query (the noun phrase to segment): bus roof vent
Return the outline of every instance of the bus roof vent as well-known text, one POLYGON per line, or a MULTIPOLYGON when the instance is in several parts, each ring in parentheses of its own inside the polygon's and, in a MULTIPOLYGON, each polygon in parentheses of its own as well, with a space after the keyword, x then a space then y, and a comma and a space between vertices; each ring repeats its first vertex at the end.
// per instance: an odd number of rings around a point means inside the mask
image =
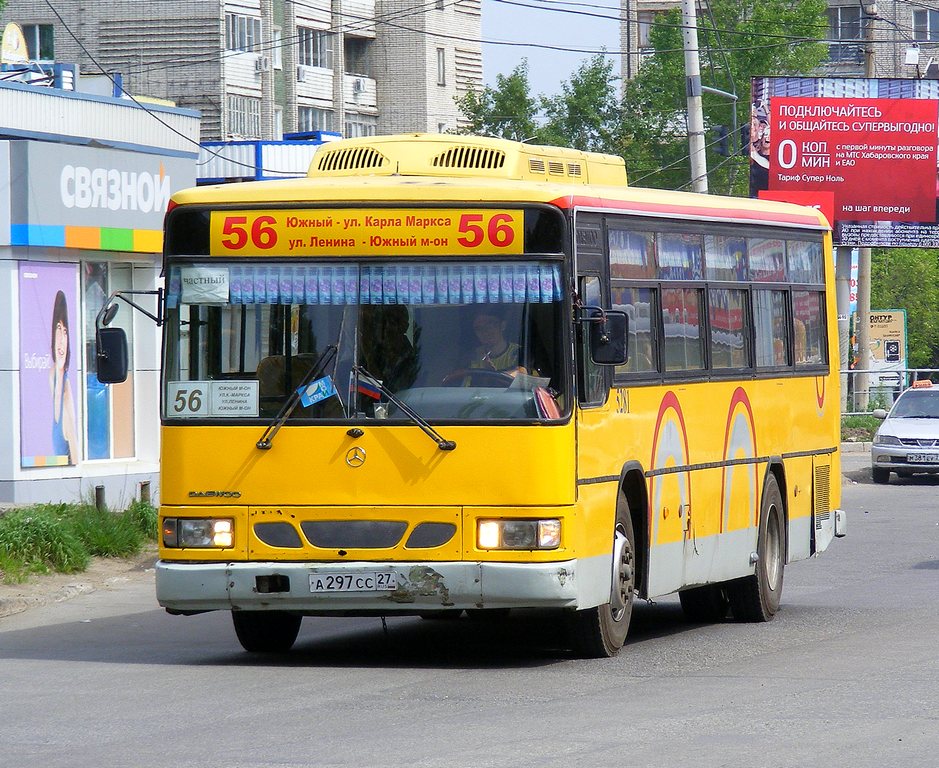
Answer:
POLYGON ((343 172, 369 170, 379 170, 386 166, 389 162, 385 156, 372 146, 362 146, 346 147, 338 146, 323 149, 317 152, 314 159, 314 165, 318 174, 334 172, 343 172))
POLYGON ((505 154, 502 150, 473 146, 454 146, 439 154, 433 158, 432 165, 436 168, 467 169, 501 169, 505 163, 505 154))
POLYGON ((441 134, 401 134, 397 135, 362 137, 331 142, 320 147, 313 158, 307 176, 312 177, 391 176, 506 180, 575 185, 589 184, 624 186, 627 182, 623 157, 557 147, 544 146, 480 136, 441 134))

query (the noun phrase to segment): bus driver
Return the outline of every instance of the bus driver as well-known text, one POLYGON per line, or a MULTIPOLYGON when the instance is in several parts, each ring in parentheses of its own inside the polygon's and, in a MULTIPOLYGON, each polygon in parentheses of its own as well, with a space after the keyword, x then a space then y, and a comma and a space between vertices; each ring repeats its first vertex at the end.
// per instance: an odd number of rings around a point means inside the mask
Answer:
POLYGON ((479 344, 469 365, 470 369, 485 369, 499 372, 513 377, 520 373, 527 373, 526 369, 519 364, 520 356, 520 348, 518 344, 506 340, 504 335, 506 322, 493 308, 483 307, 473 315, 473 329, 479 344))

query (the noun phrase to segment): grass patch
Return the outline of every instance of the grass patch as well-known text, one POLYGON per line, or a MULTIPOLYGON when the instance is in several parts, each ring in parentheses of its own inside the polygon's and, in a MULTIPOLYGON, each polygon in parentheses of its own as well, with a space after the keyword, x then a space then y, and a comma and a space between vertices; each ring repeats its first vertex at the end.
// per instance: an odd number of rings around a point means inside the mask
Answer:
POLYGON ((92 504, 42 504, 12 511, 0 518, 0 580, 9 583, 20 583, 33 574, 50 572, 73 573, 85 570, 93 556, 126 557, 139 553, 145 542, 156 538, 157 511, 149 505, 136 501, 129 508, 120 512, 100 511, 92 504))
POLYGON ((858 415, 846 416, 842 418, 841 433, 842 431, 842 441, 855 442, 867 442, 871 441, 876 431, 882 423, 882 420, 878 419, 871 415, 858 415))

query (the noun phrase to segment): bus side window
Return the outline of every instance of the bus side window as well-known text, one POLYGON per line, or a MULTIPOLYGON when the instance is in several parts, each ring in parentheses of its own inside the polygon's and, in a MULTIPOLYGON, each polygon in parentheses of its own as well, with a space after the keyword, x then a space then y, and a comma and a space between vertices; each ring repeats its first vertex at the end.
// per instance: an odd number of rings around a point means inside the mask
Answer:
MULTIPOLYGON (((589 324, 585 322, 580 324, 580 332, 578 338, 579 374, 579 382, 580 400, 582 405, 597 405, 605 402, 608 388, 607 383, 607 376, 604 367, 593 362, 589 353, 589 341, 590 331, 589 324)), ((579 292, 582 303, 586 306, 605 306, 601 296, 601 285, 600 278, 596 276, 580 277, 579 292)))

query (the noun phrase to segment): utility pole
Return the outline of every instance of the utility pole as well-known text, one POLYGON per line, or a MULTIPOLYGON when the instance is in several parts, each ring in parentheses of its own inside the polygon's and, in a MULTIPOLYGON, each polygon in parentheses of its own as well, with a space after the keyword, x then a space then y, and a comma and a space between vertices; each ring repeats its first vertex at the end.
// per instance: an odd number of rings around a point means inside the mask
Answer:
MULTIPOLYGON (((871 249, 867 247, 859 248, 858 291, 858 319, 857 338, 858 342, 859 368, 862 372, 857 374, 855 380, 855 410, 866 411, 869 403, 870 377, 866 371, 870 366, 870 306, 871 284, 871 249)), ((865 77, 873 78, 875 73, 874 44, 874 22, 877 12, 876 3, 871 3, 863 6, 865 28, 865 77)))
POLYGON ((708 193, 707 168, 705 150, 705 136, 701 98, 702 90, 701 84, 695 0, 682 0, 682 12, 683 42, 687 99, 687 118, 692 192, 708 193))

